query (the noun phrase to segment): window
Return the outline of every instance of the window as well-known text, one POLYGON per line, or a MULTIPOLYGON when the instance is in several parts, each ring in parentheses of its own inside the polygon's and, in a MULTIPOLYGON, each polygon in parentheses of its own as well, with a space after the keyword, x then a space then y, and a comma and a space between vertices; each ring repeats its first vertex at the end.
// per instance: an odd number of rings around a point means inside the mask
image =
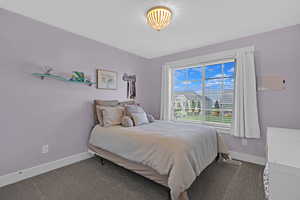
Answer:
POLYGON ((231 127, 234 90, 235 64, 236 64, 234 59, 228 59, 212 63, 200 64, 199 65, 181 68, 179 67, 173 68, 172 75, 171 100, 171 117, 173 120, 188 121, 198 121, 216 126, 227 127, 231 127))

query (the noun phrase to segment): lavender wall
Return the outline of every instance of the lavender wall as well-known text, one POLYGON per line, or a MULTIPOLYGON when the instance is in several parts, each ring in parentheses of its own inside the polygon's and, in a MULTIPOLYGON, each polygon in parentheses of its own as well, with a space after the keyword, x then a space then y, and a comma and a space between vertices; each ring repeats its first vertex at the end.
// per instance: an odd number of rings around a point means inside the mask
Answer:
POLYGON ((287 89, 279 92, 271 91, 258 93, 260 119, 262 127, 263 138, 259 140, 250 140, 247 146, 242 146, 240 139, 226 135, 226 139, 232 150, 260 156, 265 156, 265 134, 267 126, 274 126, 294 128, 300 128, 299 118, 300 108, 299 78, 300 70, 298 59, 300 55, 300 25, 206 47, 149 60, 128 53, 95 41, 90 40, 13 13, 0 9, 0 90, 1 94, 0 115, 1 138, 0 143, 0 176, 21 169, 27 168, 85 151, 89 133, 93 123, 91 105, 92 99, 116 99, 125 100, 126 92, 126 85, 120 78, 124 72, 138 74, 138 101, 142 103, 147 111, 159 116, 160 104, 161 76, 161 67, 165 62, 217 52, 252 45, 256 46, 256 59, 257 75, 280 75, 287 79, 287 89), (75 70, 83 71, 95 78, 95 69, 102 68, 118 71, 119 75, 119 90, 98 90, 93 87, 51 80, 42 81, 32 76, 31 72, 40 72, 42 65, 50 65, 60 72, 69 72, 75 70), (49 144, 49 154, 41 154, 41 148, 43 144, 49 144))
POLYGON ((283 91, 273 91, 259 92, 258 95, 260 121, 262 129, 262 139, 256 140, 248 140, 248 146, 242 146, 241 139, 229 136, 225 136, 231 150, 238 152, 261 156, 265 156, 265 143, 266 127, 271 126, 293 128, 300 128, 300 108, 299 104, 300 100, 299 83, 300 67, 299 63, 300 53, 300 25, 283 29, 226 42, 201 48, 195 49, 158 58, 152 60, 152 67, 144 69, 144 73, 149 74, 144 81, 144 86, 148 91, 147 96, 146 109, 153 112, 157 116, 159 116, 160 105, 161 73, 161 66, 165 63, 171 61, 228 50, 247 46, 254 45, 256 50, 255 54, 256 62, 256 71, 258 78, 258 84, 260 81, 260 77, 266 75, 279 75, 285 78, 287 82, 287 89, 283 91))
MULTIPOLYGON (((0 8, 0 91, 1 95, 0 116, 1 137, 0 142, 0 176, 17 170, 31 167, 78 153, 86 151, 89 132, 93 124, 91 104, 93 99, 126 99, 126 84, 120 79, 124 72, 137 74, 139 83, 143 67, 149 64, 147 60, 111 47, 35 21, 12 13, 0 8), (62 82, 54 80, 40 80, 30 74, 34 72, 40 72, 43 65, 50 65, 60 72, 70 72, 74 70, 84 71, 94 77, 96 68, 103 68, 118 71, 119 77, 119 90, 99 90, 94 87, 88 87, 83 85, 62 82), (49 144, 49 154, 41 154, 42 144, 49 144)), ((138 100, 143 101, 143 90, 138 87, 138 100)))

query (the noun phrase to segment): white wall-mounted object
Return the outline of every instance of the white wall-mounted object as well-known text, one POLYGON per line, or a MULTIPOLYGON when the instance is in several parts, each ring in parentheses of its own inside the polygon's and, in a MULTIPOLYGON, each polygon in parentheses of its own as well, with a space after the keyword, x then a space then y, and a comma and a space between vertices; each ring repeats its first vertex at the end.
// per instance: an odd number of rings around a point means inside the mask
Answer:
POLYGON ((49 145, 47 144, 45 145, 43 145, 42 148, 42 154, 45 154, 49 152, 49 145))
POLYGON ((275 128, 271 127, 267 129, 267 152, 269 172, 268 175, 268 185, 270 197, 270 200, 281 200, 285 199, 292 200, 300 200, 300 192, 299 188, 300 182, 300 130, 295 129, 275 128))
POLYGON ((300 170, 300 129, 293 129, 279 128, 269 127, 267 130, 267 135, 268 155, 267 153, 268 158, 268 162, 284 165, 292 167, 299 168, 300 170))
POLYGON ((286 81, 283 77, 275 75, 267 75, 269 76, 264 76, 260 77, 260 82, 258 87, 258 91, 280 91, 286 89, 286 81))

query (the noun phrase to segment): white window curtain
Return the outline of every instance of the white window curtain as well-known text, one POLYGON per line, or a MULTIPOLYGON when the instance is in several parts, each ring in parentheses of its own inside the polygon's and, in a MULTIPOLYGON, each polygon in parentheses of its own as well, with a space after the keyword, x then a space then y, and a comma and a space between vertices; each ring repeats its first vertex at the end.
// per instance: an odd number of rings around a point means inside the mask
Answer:
POLYGON ((162 79, 161 98, 160 120, 171 120, 171 84, 172 86, 171 81, 172 77, 171 68, 167 67, 168 66, 163 66, 162 71, 162 79))
POLYGON ((160 115, 162 120, 171 120, 172 110, 171 100, 172 78, 172 71, 178 67, 198 65, 202 63, 225 59, 236 59, 235 91, 233 117, 232 127, 230 132, 233 136, 248 138, 260 138, 260 129, 258 119, 256 83, 254 55, 254 47, 247 47, 245 48, 226 51, 214 54, 197 57, 172 62, 165 64, 162 68, 162 78, 161 101, 161 111, 160 115))
POLYGON ((244 49, 236 53, 236 63, 235 88, 234 103, 233 116, 232 129, 231 131, 232 135, 239 137, 252 138, 260 138, 260 130, 258 118, 257 100, 256 79, 255 71, 254 52, 254 48, 250 48, 248 49, 244 49))

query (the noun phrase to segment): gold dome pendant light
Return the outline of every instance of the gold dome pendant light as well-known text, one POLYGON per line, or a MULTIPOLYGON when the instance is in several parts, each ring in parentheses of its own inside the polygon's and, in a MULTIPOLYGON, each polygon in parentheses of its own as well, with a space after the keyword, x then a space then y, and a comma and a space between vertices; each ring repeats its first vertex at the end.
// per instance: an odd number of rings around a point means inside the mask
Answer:
POLYGON ((147 23, 154 29, 158 31, 162 30, 163 29, 170 24, 172 17, 172 12, 169 8, 162 6, 157 6, 148 10, 146 14, 147 19, 147 23))

